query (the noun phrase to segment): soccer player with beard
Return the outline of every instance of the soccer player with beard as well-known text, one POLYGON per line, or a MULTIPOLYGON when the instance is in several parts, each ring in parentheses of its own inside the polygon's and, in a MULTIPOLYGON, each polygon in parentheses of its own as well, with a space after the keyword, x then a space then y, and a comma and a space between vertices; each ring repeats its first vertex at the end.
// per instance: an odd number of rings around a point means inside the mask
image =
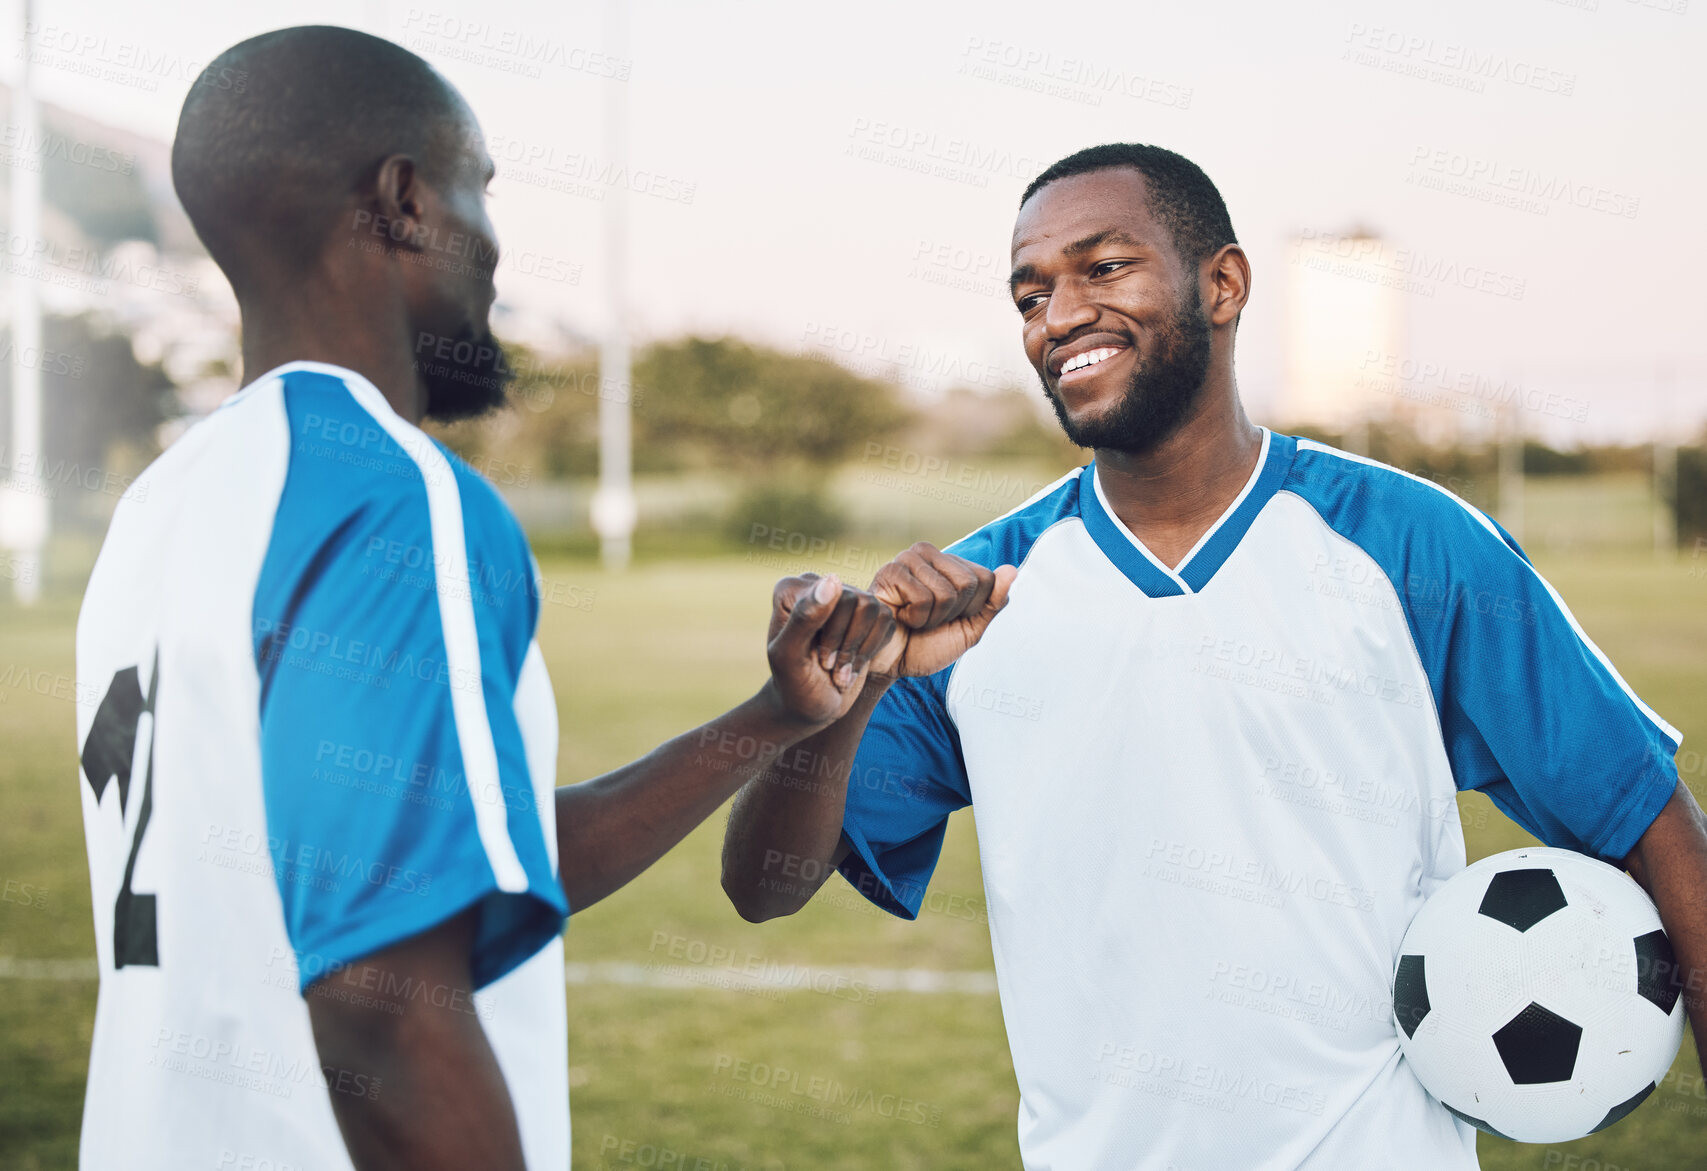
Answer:
MULTIPOLYGON (((779 767, 742 790, 726 831, 723 886, 742 915, 754 921, 795 912, 835 870, 879 906, 908 919, 919 914, 952 810, 974 804, 997 975, 1020 1094, 1019 1151, 1032 1171, 1389 1171, 1475 1168, 1474 1104, 1432 1101, 1402 1060, 1387 995, 1399 945, 1415 910, 1466 861, 1454 795, 1477 788, 1540 839, 1627 867, 1655 898, 1690 990, 1707 980, 1707 831, 1673 760, 1679 735, 1632 692, 1496 523, 1435 485, 1372 461, 1251 424, 1234 385, 1234 334, 1251 289, 1251 270, 1214 183, 1188 159, 1149 145, 1088 148, 1049 167, 1025 191, 1012 238, 1012 288, 1026 351, 1067 434, 1096 458, 948 550, 976 564, 1020 566, 1007 607, 980 642, 949 668, 905 679, 874 672, 850 715, 803 745, 810 759, 852 760, 844 783, 805 785, 779 767)), ((879 572, 873 592, 909 614, 896 563, 879 572)), ((1707 1025, 1701 996, 1687 997, 1697 1037, 1707 1025)), ((913 577, 941 553, 915 545, 913 577)))
POLYGON ((972 587, 934 607, 932 630, 902 628, 872 595, 807 575, 777 584, 768 636, 771 676, 749 701, 604 777, 556 790, 557 711, 535 634, 542 594, 523 531, 493 488, 416 424, 477 415, 503 401, 504 369, 487 324, 498 250, 483 202, 493 170, 472 112, 418 56, 346 28, 304 27, 263 34, 220 54, 191 87, 172 150, 174 184, 201 238, 230 280, 241 308, 245 387, 152 463, 118 507, 86 592, 77 633, 82 790, 101 975, 80 1151, 84 1168, 559 1168, 570 1162, 562 922, 637 876, 778 753, 831 723, 858 698, 873 654, 887 673, 909 659, 934 670, 977 639, 1006 594, 991 571, 951 570, 972 587))

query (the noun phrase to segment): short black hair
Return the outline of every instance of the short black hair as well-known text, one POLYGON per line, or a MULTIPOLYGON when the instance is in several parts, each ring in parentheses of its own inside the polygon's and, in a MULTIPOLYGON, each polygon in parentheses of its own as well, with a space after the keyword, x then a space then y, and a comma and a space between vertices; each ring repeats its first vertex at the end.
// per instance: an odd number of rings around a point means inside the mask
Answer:
POLYGON ((1129 167, 1145 176, 1151 212, 1170 233, 1176 249, 1186 263, 1198 263, 1222 247, 1237 242, 1225 203, 1217 188, 1202 169, 1185 157, 1157 146, 1132 143, 1110 143, 1087 148, 1058 160, 1033 179, 1022 196, 1021 207, 1043 186, 1060 179, 1100 170, 1129 167))
POLYGON ((459 94, 423 59, 393 43, 355 30, 332 26, 300 26, 264 33, 225 50, 201 72, 184 103, 172 149, 172 177, 179 198, 205 247, 235 285, 257 264, 315 261, 348 197, 373 178, 382 159, 393 154, 410 154, 430 176, 456 155, 446 133, 467 110, 459 94))

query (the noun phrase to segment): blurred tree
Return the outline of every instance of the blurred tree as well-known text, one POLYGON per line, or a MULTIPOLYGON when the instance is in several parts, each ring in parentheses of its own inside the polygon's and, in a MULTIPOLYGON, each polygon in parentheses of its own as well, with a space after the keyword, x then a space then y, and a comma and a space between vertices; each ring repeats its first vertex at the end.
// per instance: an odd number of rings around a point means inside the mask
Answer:
POLYGON ((1528 475, 1585 475, 1595 470, 1593 455, 1589 450, 1581 449, 1567 452, 1559 451, 1533 440, 1526 440, 1523 445, 1523 471, 1528 475))
MULTIPOLYGON (((1367 435, 1368 456, 1443 487, 1478 508, 1490 511, 1497 502, 1497 449, 1488 444, 1468 445, 1426 443, 1407 423, 1385 421, 1370 424, 1367 435)), ((1346 435, 1304 425, 1294 429, 1296 434, 1342 449, 1346 447, 1346 435)))
POLYGON ((755 524, 821 539, 835 538, 846 529, 846 518, 825 491, 831 470, 865 445, 891 435, 909 416, 892 384, 860 377, 829 361, 784 353, 733 339, 688 338, 649 346, 636 361, 633 375, 645 398, 636 413, 636 441, 681 450, 691 460, 734 471, 745 482, 724 521, 731 539, 745 540, 755 524))
POLYGON ((500 470, 508 465, 512 472, 511 481, 524 474, 528 480, 587 478, 597 473, 597 411, 599 383, 596 359, 587 353, 547 362, 524 345, 505 344, 506 362, 514 376, 509 393, 511 407, 483 418, 445 426, 428 423, 428 428, 503 487, 507 477, 500 470))
POLYGON ((985 457, 1032 460, 1065 471, 1089 461, 1091 452, 1072 443, 1057 424, 1042 419, 1029 410, 1004 433, 977 454, 985 457))
POLYGON ((742 484, 729 516, 729 531, 744 539, 753 522, 827 538, 840 532, 844 519, 825 493, 826 479, 834 467, 872 441, 891 435, 911 414, 892 384, 860 377, 834 364, 736 340, 689 338, 651 344, 635 356, 632 387, 613 386, 601 379, 592 354, 545 362, 523 346, 506 346, 507 359, 516 376, 511 388, 511 408, 486 419, 435 430, 445 441, 502 486, 522 478, 586 478, 597 473, 597 416, 601 396, 630 396, 633 414, 634 467, 638 473, 704 468, 734 475, 742 484))
POLYGON ((653 344, 638 352, 631 387, 606 386, 590 353, 548 362, 521 345, 506 345, 506 359, 515 376, 510 393, 512 408, 486 419, 437 430, 449 445, 468 457, 495 456, 528 462, 546 479, 596 475, 598 403, 602 396, 631 396, 636 470, 640 471, 702 466, 762 477, 782 469, 829 468, 871 440, 889 435, 910 416, 892 384, 859 377, 834 364, 728 339, 687 339, 653 344))
POLYGON ((1620 472, 1648 472, 1651 467, 1651 448, 1647 444, 1626 446, 1604 445, 1582 447, 1567 451, 1561 451, 1532 440, 1525 440, 1523 458, 1525 474, 1533 475, 1592 475, 1620 472))
POLYGON ((1707 434, 1699 446, 1678 448, 1676 471, 1676 526, 1679 546, 1683 548, 1693 547, 1696 542, 1707 538, 1707 434))
POLYGON ((786 471, 826 471, 870 441, 890 435, 909 415, 892 384, 861 377, 829 361, 789 354, 736 340, 692 338, 654 344, 641 352, 633 372, 643 400, 636 412, 636 441, 696 451, 712 464, 736 470, 749 477, 769 478, 786 471))

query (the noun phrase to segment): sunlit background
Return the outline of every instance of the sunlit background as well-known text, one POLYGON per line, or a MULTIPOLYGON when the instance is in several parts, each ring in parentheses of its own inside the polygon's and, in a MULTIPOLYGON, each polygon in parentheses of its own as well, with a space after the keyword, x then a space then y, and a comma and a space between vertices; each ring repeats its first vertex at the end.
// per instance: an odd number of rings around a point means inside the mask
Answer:
MULTIPOLYGON (((40 128, 18 115, 23 0, 0 0, 0 182, 5 183, 0 478, 45 504, 51 533, 38 551, 1 527, 0 590, 40 600, 0 604, 0 789, 9 812, 0 818, 0 1164, 71 1166, 95 983, 71 719, 71 623, 107 517, 145 463, 242 383, 235 302, 176 205, 166 163, 179 105, 200 68, 232 42, 287 23, 340 23, 392 38, 430 60, 470 101, 499 169, 490 210, 504 248, 495 325, 520 376, 511 411, 443 434, 511 499, 560 595, 541 620, 565 727, 562 783, 583 779, 734 703, 762 677, 761 621, 771 579, 807 567, 863 581, 900 545, 965 534, 1087 457, 1060 439, 1024 355, 1005 286, 1012 215, 1029 178, 1061 155, 1105 140, 1154 142, 1188 155, 1217 181, 1254 268, 1254 293, 1238 334, 1238 383, 1257 421, 1322 437, 1428 477, 1493 513, 1520 538, 1638 690, 1686 733, 1683 775, 1700 790, 1707 692, 1707 296, 1703 296, 1707 18, 1691 0, 1448 0, 1436 3, 783 4, 753 0, 560 4, 35 1, 30 62, 40 128), (626 572, 602 565, 592 516, 603 414, 630 418, 636 529, 626 572), (36 379, 42 390, 40 441, 14 434, 14 389, 36 379), (20 226, 14 190, 40 178, 39 227, 20 226), (18 311, 39 304, 40 345, 18 345, 18 311)), ((718 818, 626 894, 576 920, 569 934, 576 1166, 656 1165, 663 1149, 730 1168, 1013 1166, 1013 1084, 994 998, 970 818, 957 818, 938 883, 942 911, 912 925, 887 922, 837 887, 800 919, 760 930, 739 923, 715 887, 718 818), (727 1071, 760 1060, 926 1103, 929 1124, 757 1094, 727 1071), (729 980, 722 959, 808 967, 807 985, 729 980), (870 999, 814 992, 810 972, 854 973, 870 999)), ((1616 1130, 1569 1150, 1643 1168, 1687 1167, 1707 1130, 1707 1100, 1684 1052, 1674 1084, 1616 1130)), ((1522 839, 1478 796, 1463 801, 1472 858, 1522 839)), ((1483 1141, 1487 1167, 1541 1167, 1554 1152, 1483 1141)))

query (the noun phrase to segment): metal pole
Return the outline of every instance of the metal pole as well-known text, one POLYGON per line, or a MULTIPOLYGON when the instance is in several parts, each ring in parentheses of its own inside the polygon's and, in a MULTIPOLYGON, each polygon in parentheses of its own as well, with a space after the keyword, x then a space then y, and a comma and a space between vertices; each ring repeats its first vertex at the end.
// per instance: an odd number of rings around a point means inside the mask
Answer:
POLYGON ((39 598, 43 555, 50 524, 47 489, 42 477, 42 327, 39 288, 29 269, 41 239, 41 126, 33 89, 34 0, 22 0, 21 69, 14 90, 12 118, 22 145, 10 162, 12 251, 23 261, 12 270, 12 386, 8 459, 9 474, 0 486, 0 541, 13 557, 9 572, 17 602, 28 606, 39 598))
MULTIPOLYGON (((608 317, 599 355, 599 484, 592 501, 591 521, 601 540, 601 558, 607 570, 622 571, 630 562, 637 509, 632 486, 630 392, 631 381, 626 290, 626 234, 628 173, 627 144, 627 79, 611 78, 605 82, 605 138, 609 165, 617 178, 603 200, 604 260, 608 317)), ((627 56, 626 0, 607 0, 605 17, 608 52, 618 57, 627 56)))

